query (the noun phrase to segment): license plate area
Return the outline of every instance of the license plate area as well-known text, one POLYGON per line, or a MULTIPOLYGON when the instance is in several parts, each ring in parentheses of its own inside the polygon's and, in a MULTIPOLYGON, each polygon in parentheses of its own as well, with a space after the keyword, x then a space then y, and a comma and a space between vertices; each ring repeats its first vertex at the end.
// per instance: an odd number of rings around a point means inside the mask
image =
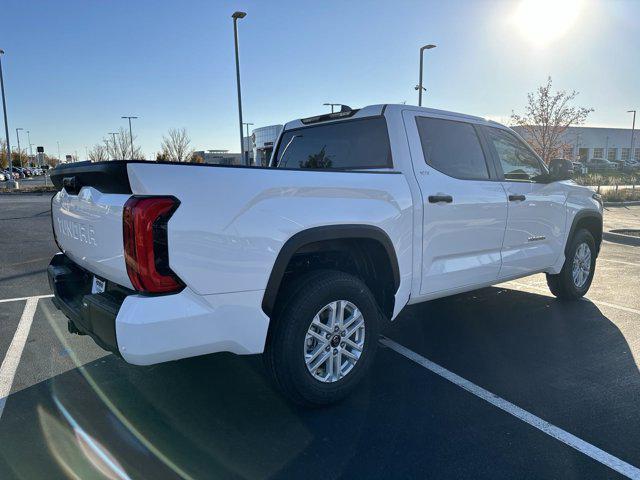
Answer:
POLYGON ((92 283, 91 293, 94 294, 104 293, 106 286, 106 280, 98 278, 97 276, 93 276, 92 283))

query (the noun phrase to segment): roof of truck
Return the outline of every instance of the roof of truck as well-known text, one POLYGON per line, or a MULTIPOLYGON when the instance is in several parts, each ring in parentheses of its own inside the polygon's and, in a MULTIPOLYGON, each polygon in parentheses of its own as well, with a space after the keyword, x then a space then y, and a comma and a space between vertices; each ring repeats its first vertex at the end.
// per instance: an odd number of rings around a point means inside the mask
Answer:
POLYGON ((455 112, 411 105, 403 104, 376 104, 357 109, 353 109, 351 115, 347 112, 336 112, 333 114, 323 114, 312 117, 308 117, 294 120, 286 123, 284 130, 304 127, 313 124, 349 118, 362 118, 372 116, 378 116, 393 110, 398 111, 415 111, 422 112, 430 116, 439 116, 454 117, 475 123, 490 125, 502 125, 494 121, 482 117, 455 112))

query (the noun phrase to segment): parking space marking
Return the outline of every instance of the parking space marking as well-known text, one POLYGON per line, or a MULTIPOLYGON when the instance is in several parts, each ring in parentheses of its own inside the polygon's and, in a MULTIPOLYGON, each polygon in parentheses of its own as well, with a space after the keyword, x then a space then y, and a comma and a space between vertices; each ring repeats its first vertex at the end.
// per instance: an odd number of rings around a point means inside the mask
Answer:
POLYGON ((42 295, 26 297, 21 297, 5 299, 0 299, 0 303, 4 303, 11 302, 28 300, 33 298, 37 299, 46 298, 52 298, 54 294, 48 294, 46 295, 42 295))
POLYGON ((618 260, 605 258, 599 257, 598 259, 599 263, 601 261, 615 263, 640 267, 640 263, 624 261, 622 260, 618 260))
MULTIPOLYGON (((616 309, 630 313, 640 315, 640 310, 607 302, 599 300, 595 300, 584 297, 580 300, 590 302, 596 305, 600 305, 616 309)), ((520 289, 525 288, 529 288, 537 291, 542 293, 546 293, 548 296, 552 296, 547 289, 540 287, 535 286, 512 281, 504 285, 511 286, 520 287, 520 289)))
POLYGON ((5 357, 0 367, 0 418, 1 418, 7 398, 9 395, 13 382, 31 326, 38 302, 39 297, 29 297, 26 302, 21 318, 5 357))
POLYGON ((527 411, 489 391, 467 380, 388 338, 382 336, 379 342, 399 354, 472 394, 484 400, 498 408, 582 453, 602 464, 631 479, 640 479, 640 469, 626 462, 527 411))

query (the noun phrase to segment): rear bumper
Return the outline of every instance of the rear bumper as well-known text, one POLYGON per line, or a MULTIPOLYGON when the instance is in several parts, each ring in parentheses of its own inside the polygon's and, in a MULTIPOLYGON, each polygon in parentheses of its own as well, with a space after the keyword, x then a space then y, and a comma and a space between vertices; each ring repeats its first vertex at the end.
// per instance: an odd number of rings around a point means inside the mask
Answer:
POLYGON ((54 294, 53 301, 54 305, 64 313, 69 320, 69 332, 89 335, 103 349, 119 354, 117 342, 115 325, 118 312, 128 292, 120 287, 115 288, 111 284, 111 289, 100 294, 91 294, 92 274, 75 264, 65 254, 57 254, 52 259, 47 270, 49 284, 54 294))
POLYGON ((118 354, 131 364, 147 365, 223 351, 239 354, 254 354, 263 352, 269 323, 269 319, 261 309, 264 290, 201 296, 186 288, 176 295, 145 296, 108 282, 106 291, 102 294, 91 294, 92 274, 79 267, 63 254, 57 254, 52 260, 48 270, 49 279, 54 295, 54 303, 70 320, 70 332, 75 327, 79 332, 89 335, 103 348, 118 354))

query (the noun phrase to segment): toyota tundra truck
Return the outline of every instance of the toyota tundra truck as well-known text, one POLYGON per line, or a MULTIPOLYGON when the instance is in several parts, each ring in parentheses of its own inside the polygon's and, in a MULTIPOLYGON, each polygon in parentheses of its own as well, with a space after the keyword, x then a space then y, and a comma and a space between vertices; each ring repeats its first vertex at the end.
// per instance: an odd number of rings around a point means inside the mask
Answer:
POLYGON ((213 353, 262 354, 273 384, 293 402, 315 406, 335 402, 355 389, 373 360, 382 327, 395 320, 405 306, 484 287, 538 273, 545 273, 551 292, 560 299, 579 299, 589 290, 602 238, 602 200, 596 193, 571 181, 571 161, 553 160, 549 169, 533 150, 510 128, 475 116, 404 105, 376 105, 288 122, 279 136, 268 167, 122 161, 68 164, 55 167, 50 176, 59 190, 52 200, 52 226, 59 249, 47 269, 55 304, 68 318, 69 332, 88 335, 100 346, 134 365, 147 365, 213 353))

